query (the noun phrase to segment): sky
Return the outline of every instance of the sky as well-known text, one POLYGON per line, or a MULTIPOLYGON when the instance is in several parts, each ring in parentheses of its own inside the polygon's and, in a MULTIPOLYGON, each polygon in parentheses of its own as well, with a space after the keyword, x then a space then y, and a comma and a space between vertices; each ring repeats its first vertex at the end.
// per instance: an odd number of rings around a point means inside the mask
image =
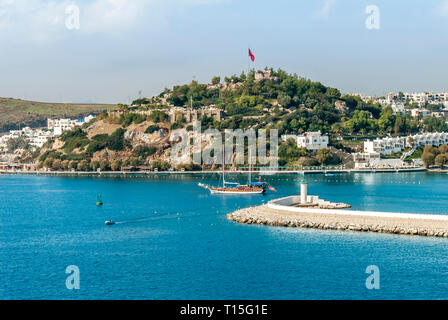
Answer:
POLYGON ((174 85, 188 83, 193 79, 208 84, 213 76, 228 76, 252 69, 279 68, 339 89, 345 93, 362 93, 372 95, 381 95, 397 91, 447 91, 448 49, 448 0, 269 0, 31 0, 0 0, 0 96, 40 101, 91 103, 128 103, 140 95, 150 97, 174 85), (255 62, 248 63, 248 46, 256 57, 255 62))

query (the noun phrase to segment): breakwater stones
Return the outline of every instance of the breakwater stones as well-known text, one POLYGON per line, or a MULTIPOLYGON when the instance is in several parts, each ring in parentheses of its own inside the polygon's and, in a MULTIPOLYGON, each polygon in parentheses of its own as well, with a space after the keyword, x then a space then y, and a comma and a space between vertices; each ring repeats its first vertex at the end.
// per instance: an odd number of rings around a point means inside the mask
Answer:
POLYGON ((307 228, 330 230, 387 233, 392 234, 413 235, 448 238, 448 222, 432 221, 423 220, 419 221, 410 219, 398 219, 394 218, 334 215, 302 213, 292 213, 270 209, 265 205, 260 206, 245 208, 226 215, 228 219, 243 224, 255 224, 273 226, 307 228))

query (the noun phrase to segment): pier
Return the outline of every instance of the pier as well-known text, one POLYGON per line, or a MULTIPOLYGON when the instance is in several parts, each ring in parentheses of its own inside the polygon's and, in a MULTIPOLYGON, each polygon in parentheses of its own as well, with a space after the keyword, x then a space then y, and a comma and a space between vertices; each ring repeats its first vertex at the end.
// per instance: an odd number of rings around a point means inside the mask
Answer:
POLYGON ((309 196, 307 192, 307 183, 301 182, 301 194, 273 200, 264 205, 241 209, 227 215, 227 219, 244 224, 257 224, 273 226, 309 228, 328 230, 337 230, 386 233, 395 234, 428 236, 448 238, 448 215, 421 214, 411 213, 383 212, 352 210, 348 210, 349 204, 334 203, 320 199, 316 196, 309 196))
POLYGON ((340 230, 366 232, 371 232, 441 237, 448 238, 448 216, 438 215, 414 214, 407 214, 383 212, 369 212, 341 210, 337 213, 331 210, 305 209, 294 211, 275 209, 266 205, 254 207, 242 209, 227 215, 228 219, 239 223, 250 224, 257 224, 273 226, 307 228, 311 228, 327 230, 340 230))

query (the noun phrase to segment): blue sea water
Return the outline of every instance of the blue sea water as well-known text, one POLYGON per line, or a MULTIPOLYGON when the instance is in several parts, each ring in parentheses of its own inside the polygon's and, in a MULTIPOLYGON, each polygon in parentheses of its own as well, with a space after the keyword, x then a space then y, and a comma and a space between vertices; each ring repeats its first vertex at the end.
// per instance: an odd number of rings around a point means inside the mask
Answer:
MULTIPOLYGON (((291 175, 265 177, 279 192, 262 196, 229 196, 211 195, 205 190, 197 186, 198 182, 218 184, 218 176, 165 176, 134 178, 16 176, 0 175, 0 299, 444 299, 448 298, 448 239, 382 234, 315 230, 238 224, 227 220, 224 215, 239 208, 264 203, 273 198, 298 193, 301 176, 291 175), (371 264, 380 268, 380 290, 366 290, 366 268, 371 264), (74 264, 80 269, 80 290, 66 289, 66 268, 74 264), (105 206, 95 206, 97 193, 101 193, 105 206), (117 221, 117 225, 108 227, 103 224, 106 219, 117 221)), ((376 174, 307 175, 309 192, 330 200, 351 203, 354 209, 448 214, 448 175, 425 173, 376 174)))

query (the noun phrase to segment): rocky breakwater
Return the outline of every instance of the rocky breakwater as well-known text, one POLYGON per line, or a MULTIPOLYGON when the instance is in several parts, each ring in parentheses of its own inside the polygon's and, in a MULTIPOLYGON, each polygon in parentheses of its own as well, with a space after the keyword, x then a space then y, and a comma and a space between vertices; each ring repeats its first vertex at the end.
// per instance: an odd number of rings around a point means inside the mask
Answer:
POLYGON ((365 232, 372 232, 396 234, 441 237, 448 238, 448 221, 444 220, 418 219, 381 217, 369 216, 359 216, 353 215, 316 213, 304 212, 292 212, 272 209, 265 205, 247 208, 236 211, 227 215, 228 219, 239 223, 250 224, 257 224, 273 226, 311 228, 327 230, 341 230, 365 232))

